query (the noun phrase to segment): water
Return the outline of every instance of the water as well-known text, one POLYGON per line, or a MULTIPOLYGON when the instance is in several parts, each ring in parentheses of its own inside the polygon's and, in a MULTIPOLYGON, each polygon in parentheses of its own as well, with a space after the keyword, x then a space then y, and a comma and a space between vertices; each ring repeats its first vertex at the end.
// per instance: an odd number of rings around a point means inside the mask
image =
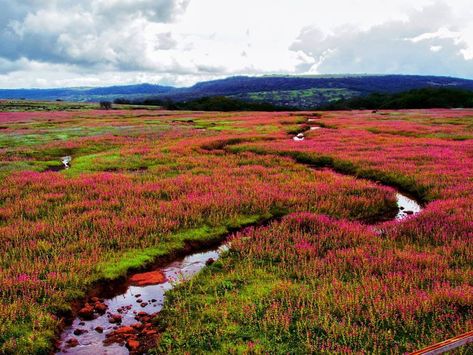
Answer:
POLYGON ((68 169, 72 166, 70 164, 72 160, 72 157, 70 156, 67 156, 60 158, 60 160, 63 165, 61 166, 50 166, 44 171, 53 172, 58 172, 67 169, 68 169))
POLYGON ((416 201, 400 193, 396 193, 397 204, 399 209, 398 213, 395 218, 396 220, 400 221, 405 219, 410 216, 415 215, 421 212, 422 208, 416 201))
MULTIPOLYGON (((293 137, 294 142, 295 141, 303 141, 305 140, 305 136, 304 133, 300 133, 293 137)), ((319 126, 311 126, 309 130, 312 131, 321 129, 321 127, 319 126)), ((309 119, 309 123, 311 120, 312 119, 309 119)))
POLYGON ((209 259, 217 260, 223 251, 228 250, 228 246, 224 245, 215 249, 190 255, 181 260, 173 262, 158 270, 164 274, 166 281, 159 284, 140 286, 134 285, 128 278, 126 291, 103 301, 108 307, 107 313, 92 320, 82 320, 78 318, 74 319, 72 325, 65 329, 61 338, 62 348, 57 354, 129 354, 128 350, 125 346, 118 344, 103 345, 103 342, 108 334, 114 331, 117 325, 109 322, 109 314, 120 314, 122 318, 120 326, 129 326, 138 322, 135 318, 138 312, 145 312, 149 314, 154 314, 162 309, 165 297, 165 293, 180 283, 191 278, 205 267, 209 259), (76 347, 68 348, 65 342, 72 338, 78 339, 79 343, 76 347), (73 334, 78 329, 88 331, 81 335, 73 334), (103 328, 103 334, 94 330, 98 327, 103 328), (147 303, 144 307, 143 302, 147 303))
POLYGON ((69 169, 70 168, 70 164, 72 160, 72 157, 70 156, 66 156, 61 158, 61 162, 63 163, 65 169, 69 169))
MULTIPOLYGON (((57 354, 129 354, 129 350, 121 343, 112 343, 107 345, 103 344, 109 334, 121 326, 129 326, 137 323, 136 315, 140 312, 144 312, 148 315, 153 315, 162 309, 165 298, 165 293, 181 282, 188 280, 204 268, 210 259, 217 260, 223 251, 229 250, 225 244, 217 248, 204 252, 196 253, 152 271, 164 276, 164 279, 150 285, 140 286, 132 281, 138 276, 146 277, 148 273, 136 274, 132 276, 125 282, 123 289, 102 302, 108 307, 107 312, 92 320, 82 320, 78 318, 74 319, 72 325, 65 329, 61 338, 62 349, 57 354), (110 316, 118 314, 122 317, 120 325, 109 323, 110 316), (77 339, 79 345, 69 348, 65 342, 72 338, 77 339), (73 334, 78 330, 87 331, 80 335, 73 334), (100 333, 95 330, 99 326, 104 332, 100 333)), ((396 198, 399 210, 394 220, 401 221, 420 212, 422 208, 416 201, 398 192, 396 198)), ((304 134, 300 133, 293 139, 299 141, 304 140, 304 134)), ((64 164, 66 168, 70 161, 64 164)))

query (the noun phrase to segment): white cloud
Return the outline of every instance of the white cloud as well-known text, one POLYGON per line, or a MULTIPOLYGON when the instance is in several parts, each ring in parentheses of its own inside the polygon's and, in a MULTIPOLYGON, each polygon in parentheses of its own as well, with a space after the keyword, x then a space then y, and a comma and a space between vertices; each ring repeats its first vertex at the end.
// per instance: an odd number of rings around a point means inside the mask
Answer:
POLYGON ((238 74, 297 73, 388 73, 393 72, 446 74, 473 77, 470 62, 466 59, 473 58, 473 12, 468 0, 450 0, 447 5, 426 0, 394 0, 386 3, 375 0, 333 0, 326 2, 310 0, 85 0, 0 0, 0 87, 97 85, 148 81, 187 86, 197 81, 238 74))
POLYGON ((301 51, 314 59, 315 63, 311 66, 301 65, 299 70, 320 73, 369 73, 384 74, 391 73, 449 75, 456 76, 473 77, 473 61, 466 58, 463 52, 468 49, 468 43, 463 40, 458 20, 450 7, 444 3, 435 3, 419 10, 411 11, 405 20, 395 20, 376 25, 364 30, 348 26, 344 26, 331 33, 327 34, 314 27, 305 28, 291 48, 296 51, 301 51))

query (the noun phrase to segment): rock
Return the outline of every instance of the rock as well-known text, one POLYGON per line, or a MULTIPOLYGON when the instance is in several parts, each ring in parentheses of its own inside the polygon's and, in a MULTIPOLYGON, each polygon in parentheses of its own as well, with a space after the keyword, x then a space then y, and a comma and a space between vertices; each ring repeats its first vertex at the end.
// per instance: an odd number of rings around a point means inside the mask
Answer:
POLYGON ((149 304, 147 302, 143 302, 139 305, 144 308, 145 307, 149 304))
POLYGON ((112 333, 115 335, 123 335, 133 333, 135 332, 135 329, 133 327, 129 326, 124 326, 119 328, 112 333))
POLYGON ((79 341, 75 338, 71 338, 66 341, 67 346, 71 348, 74 347, 78 346, 79 345, 79 341))
POLYGON ((157 331, 155 330, 147 330, 143 332, 145 333, 144 334, 148 336, 157 334, 157 331))
POLYGON ((95 303, 99 302, 99 298, 97 297, 93 297, 89 300, 91 300, 91 302, 95 303))
MULTIPOLYGON (((131 284, 137 286, 143 286, 159 284, 166 282, 166 278, 162 272, 160 271, 151 271, 153 272, 149 272, 133 275, 130 279, 131 284)), ((135 296, 136 297, 139 295, 135 296)))
POLYGON ((140 345, 139 341, 131 339, 127 341, 127 348, 131 351, 137 351, 139 349, 140 345))
POLYGON ((213 264, 214 262, 215 264, 215 260, 213 258, 209 258, 206 262, 206 265, 209 266, 213 264))
POLYGON ((82 329, 78 329, 80 328, 76 329, 75 329, 73 333, 75 334, 73 335, 79 336, 85 333, 88 333, 88 330, 82 329))
POLYGON ((95 311, 100 314, 105 314, 108 308, 108 306, 103 303, 97 302, 94 307, 95 311))
POLYGON ((96 332, 101 334, 101 332, 102 334, 104 330, 103 327, 97 326, 95 329, 96 332))
POLYGON ((135 323, 130 326, 135 329, 140 330, 143 328, 143 324, 141 323, 135 323))
POLYGON ((79 310, 78 315, 83 319, 88 320, 92 320, 94 317, 94 307, 89 304, 86 304, 83 308, 79 310))
POLYGON ((118 314, 113 314, 115 315, 111 315, 108 320, 109 320, 109 322, 113 324, 114 323, 121 323, 122 319, 122 316, 118 314))
POLYGON ((135 298, 137 298, 141 297, 141 294, 137 294, 136 296, 135 294, 135 298))
POLYGON ((412 211, 404 211, 405 214, 409 215, 413 215, 415 213, 412 211))
POLYGON ((155 299, 151 299, 152 304, 153 303, 157 302, 157 300, 155 299))
POLYGON ((141 303, 144 301, 141 299, 137 299, 136 301, 137 303, 141 303))

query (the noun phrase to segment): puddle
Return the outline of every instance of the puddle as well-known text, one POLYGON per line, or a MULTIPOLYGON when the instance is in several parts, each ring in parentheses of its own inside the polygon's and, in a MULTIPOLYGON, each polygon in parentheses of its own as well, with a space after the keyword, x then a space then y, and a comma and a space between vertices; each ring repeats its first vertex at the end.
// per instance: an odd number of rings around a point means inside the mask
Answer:
MULTIPOLYGON (((161 310, 163 306, 166 292, 179 283, 189 279, 199 272, 210 260, 217 260, 222 252, 228 250, 228 246, 224 245, 209 251, 196 253, 179 260, 153 271, 134 275, 128 279, 125 286, 126 290, 98 303, 107 306, 106 312, 101 315, 94 312, 95 319, 87 320, 76 318, 71 325, 64 330, 61 339, 62 346, 58 354, 130 354, 129 349, 125 346, 127 342, 125 337, 122 342, 105 345, 104 342, 118 331, 129 329, 131 325, 137 326, 144 317, 148 318, 161 310), (70 348, 67 343, 71 339, 76 339, 77 345, 70 348), (116 323, 114 319, 121 319, 116 323), (148 284, 149 279, 151 284, 148 284)), ((134 337, 139 339, 140 335, 137 330, 136 332, 128 332, 134 337)))
POLYGON ((61 158, 61 162, 63 163, 64 167, 64 169, 68 169, 70 168, 70 164, 72 160, 72 157, 70 156, 66 156, 61 158))
POLYGON ((400 193, 396 193, 397 204, 399 209, 398 213, 395 218, 395 219, 399 221, 404 219, 410 216, 415 215, 421 212, 422 211, 422 207, 414 200, 400 193))
POLYGON ((61 158, 60 159, 62 165, 48 166, 46 170, 44 171, 53 172, 57 172, 68 169, 71 167, 72 156, 66 156, 61 158))

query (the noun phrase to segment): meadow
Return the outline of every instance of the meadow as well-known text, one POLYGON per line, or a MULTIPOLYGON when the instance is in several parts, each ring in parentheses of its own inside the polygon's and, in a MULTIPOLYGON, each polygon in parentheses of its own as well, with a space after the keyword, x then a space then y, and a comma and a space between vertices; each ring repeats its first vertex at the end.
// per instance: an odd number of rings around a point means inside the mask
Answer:
POLYGON ((95 285, 115 280, 159 258, 168 258, 183 249, 210 244, 232 233, 229 252, 193 279, 171 291, 163 311, 152 321, 160 336, 151 353, 215 352, 252 353, 306 353, 311 352, 400 353, 427 346, 473 329, 473 179, 473 110, 449 110, 259 113, 177 112, 121 107, 110 111, 56 104, 53 109, 35 109, 28 106, 8 107, 0 116, 0 353, 50 353, 65 318, 73 314, 74 307, 95 285), (426 205, 423 212, 404 221, 381 221, 396 214, 395 188, 407 192, 426 205), (62 169, 61 157, 72 156, 70 169, 62 169), (305 131, 304 141, 293 141, 294 134, 305 131))

